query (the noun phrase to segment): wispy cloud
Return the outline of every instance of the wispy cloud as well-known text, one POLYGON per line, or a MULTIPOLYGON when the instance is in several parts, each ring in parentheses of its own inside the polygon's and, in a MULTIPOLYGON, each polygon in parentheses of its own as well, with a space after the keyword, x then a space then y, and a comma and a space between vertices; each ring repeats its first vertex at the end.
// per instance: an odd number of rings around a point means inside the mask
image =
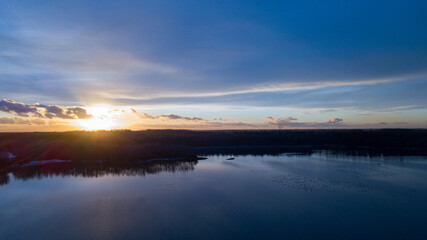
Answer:
POLYGON ((168 124, 164 125, 157 123, 153 125, 149 125, 145 124, 145 127, 150 126, 157 128, 159 127, 168 128, 174 128, 197 129, 223 129, 246 128, 262 128, 263 126, 259 124, 254 124, 238 121, 234 121, 230 118, 214 118, 213 121, 206 119, 198 117, 192 117, 182 116, 174 114, 152 115, 145 113, 138 113, 135 109, 131 109, 131 112, 136 115, 141 119, 148 120, 159 120, 165 122, 169 122, 168 124))
POLYGON ((192 121, 196 122, 201 121, 208 121, 204 119, 199 117, 187 117, 174 114, 159 115, 153 116, 149 114, 145 113, 138 113, 135 109, 131 109, 131 112, 137 115, 139 118, 144 119, 158 119, 164 121, 180 120, 183 121, 192 121))
POLYGON ((276 126, 280 129, 287 127, 285 128, 327 128, 332 126, 330 125, 339 126, 337 125, 342 125, 343 121, 343 119, 339 118, 331 118, 326 122, 297 122, 296 118, 290 116, 286 116, 282 118, 278 118, 272 117, 268 116, 270 117, 266 117, 263 119, 267 120, 266 124, 272 126, 276 126))
POLYGON ((165 115, 159 115, 158 117, 159 119, 168 121, 171 120, 176 120, 193 121, 206 121, 205 119, 197 117, 187 117, 181 116, 174 114, 169 114, 165 115))
POLYGON ((27 119, 15 117, 11 118, 7 117, 1 117, 0 120, 0 124, 18 124, 35 125, 44 125, 45 123, 46 122, 40 119, 27 119))
POLYGON ((144 128, 165 129, 189 129, 200 130, 213 129, 211 130, 218 129, 265 129, 265 125, 256 124, 244 123, 246 122, 232 121, 223 122, 215 121, 204 121, 200 122, 180 121, 171 121, 166 124, 156 123, 142 123, 134 125, 138 128, 140 126, 144 128))
POLYGON ((144 119, 155 119, 157 118, 151 115, 146 113, 138 113, 135 109, 131 109, 131 112, 138 116, 139 118, 144 119))

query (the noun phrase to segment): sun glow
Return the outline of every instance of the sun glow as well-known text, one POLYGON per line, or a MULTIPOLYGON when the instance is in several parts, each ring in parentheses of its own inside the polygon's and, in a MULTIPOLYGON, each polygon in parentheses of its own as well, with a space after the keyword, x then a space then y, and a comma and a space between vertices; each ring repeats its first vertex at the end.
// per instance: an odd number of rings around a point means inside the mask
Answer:
POLYGON ((123 111, 115 110, 111 107, 107 106, 97 106, 95 107, 87 107, 87 112, 93 116, 92 118, 88 119, 80 119, 76 120, 76 125, 77 125, 84 130, 94 131, 97 130, 111 130, 115 128, 123 127, 123 123, 120 120, 121 117, 123 117, 123 111))
POLYGON ((94 116, 94 118, 82 120, 79 121, 79 125, 85 130, 110 130, 114 127, 115 123, 113 120, 109 119, 95 118, 94 116))

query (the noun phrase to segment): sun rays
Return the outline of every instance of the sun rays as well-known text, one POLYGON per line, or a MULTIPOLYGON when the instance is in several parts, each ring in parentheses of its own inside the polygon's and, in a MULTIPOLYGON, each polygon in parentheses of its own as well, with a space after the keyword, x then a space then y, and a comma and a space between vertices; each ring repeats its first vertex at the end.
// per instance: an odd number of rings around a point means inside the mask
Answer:
POLYGON ((103 130, 110 130, 122 127, 126 126, 125 125, 122 120, 124 116, 123 111, 114 109, 110 106, 93 106, 86 108, 89 114, 91 114, 93 117, 89 119, 80 119, 76 120, 76 126, 80 127, 81 129, 90 131, 103 130))

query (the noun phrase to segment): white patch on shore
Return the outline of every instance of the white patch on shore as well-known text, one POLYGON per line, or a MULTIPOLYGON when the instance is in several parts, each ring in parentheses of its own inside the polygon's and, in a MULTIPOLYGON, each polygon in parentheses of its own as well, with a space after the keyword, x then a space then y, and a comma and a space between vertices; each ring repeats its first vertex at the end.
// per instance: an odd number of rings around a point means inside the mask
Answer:
POLYGON ((73 162, 70 160, 64 160, 54 159, 52 160, 47 160, 35 161, 25 164, 20 165, 16 165, 16 167, 22 167, 35 166, 48 164, 53 163, 64 163, 73 162))

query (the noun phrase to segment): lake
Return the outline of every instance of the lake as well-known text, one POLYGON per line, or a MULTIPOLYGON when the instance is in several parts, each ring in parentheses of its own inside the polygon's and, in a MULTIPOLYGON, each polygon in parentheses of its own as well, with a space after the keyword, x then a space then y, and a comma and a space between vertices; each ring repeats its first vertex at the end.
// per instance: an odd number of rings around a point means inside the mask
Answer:
POLYGON ((61 163, 56 163, 55 168, 43 166, 19 173, 9 173, 0 188, 0 239, 206 239, 427 239, 427 157, 383 157, 353 156, 318 152, 310 155, 296 154, 283 154, 276 156, 227 156, 213 155, 202 161, 169 163, 160 161, 140 168, 91 169, 87 168, 62 172, 61 163))

